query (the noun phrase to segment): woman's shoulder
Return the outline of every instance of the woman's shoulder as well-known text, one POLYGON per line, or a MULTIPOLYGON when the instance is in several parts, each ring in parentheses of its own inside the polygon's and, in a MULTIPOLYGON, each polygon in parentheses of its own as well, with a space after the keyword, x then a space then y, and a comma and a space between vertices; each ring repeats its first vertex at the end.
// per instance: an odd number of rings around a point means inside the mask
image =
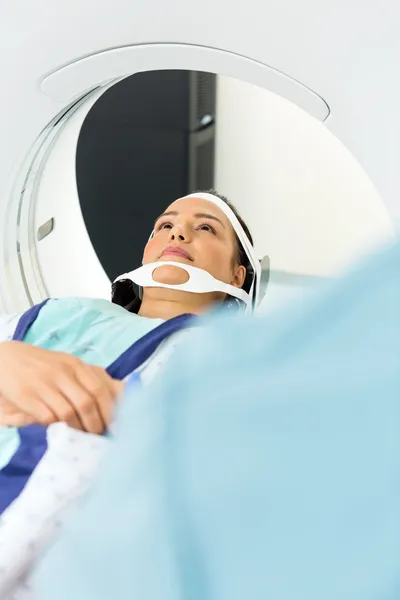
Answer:
POLYGON ((60 298, 51 298, 31 309, 31 314, 27 314, 22 320, 27 322, 30 334, 38 335, 42 337, 43 332, 57 330, 60 334, 61 330, 81 332, 95 325, 104 326, 105 323, 113 323, 118 322, 123 326, 127 326, 137 320, 137 315, 133 315, 121 307, 106 299, 78 297, 64 297, 60 298))
POLYGON ((63 297, 61 298, 49 298, 45 306, 49 308, 47 309, 58 311, 66 311, 93 312, 114 315, 125 315, 138 316, 127 312, 124 308, 111 302, 111 301, 104 298, 72 297, 63 297))

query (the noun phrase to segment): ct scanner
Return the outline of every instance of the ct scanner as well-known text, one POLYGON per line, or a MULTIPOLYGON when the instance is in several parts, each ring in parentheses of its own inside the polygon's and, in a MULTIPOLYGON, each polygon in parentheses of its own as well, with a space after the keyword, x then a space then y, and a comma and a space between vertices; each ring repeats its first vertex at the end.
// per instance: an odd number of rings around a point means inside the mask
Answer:
MULTIPOLYGON (((153 69, 189 69, 214 72, 261 86, 291 101, 324 125, 343 142, 365 170, 384 201, 395 229, 400 227, 400 140, 400 87, 397 77, 400 65, 400 7, 392 0, 369 2, 358 0, 336 0, 330 3, 313 0, 252 0, 234 5, 226 0, 205 0, 201 4, 176 0, 169 2, 118 0, 111 2, 104 0, 38 0, 24 3, 2 3, 0 10, 2 93, 0 101, 0 202, 1 235, 0 254, 0 311, 20 311, 46 296, 46 265, 37 252, 38 237, 51 231, 51 222, 39 223, 44 229, 38 232, 36 197, 43 163, 50 158, 56 139, 82 107, 92 105, 105 88, 133 73, 153 69)), ((74 164, 71 158, 65 163, 65 171, 72 182, 74 178, 74 164)), ((68 266, 60 263, 61 270, 68 266)))

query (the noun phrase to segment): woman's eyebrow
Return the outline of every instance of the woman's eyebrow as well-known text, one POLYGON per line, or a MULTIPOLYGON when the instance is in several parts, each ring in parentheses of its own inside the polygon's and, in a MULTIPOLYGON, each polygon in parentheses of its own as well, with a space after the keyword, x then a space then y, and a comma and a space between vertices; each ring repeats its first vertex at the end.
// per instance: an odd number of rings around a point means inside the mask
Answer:
MULTIPOLYGON (((194 218, 205 218, 217 221, 218 222, 225 228, 225 225, 222 220, 220 220, 217 216, 206 213, 196 213, 194 218)), ((179 214, 178 211, 167 211, 159 216, 155 221, 154 225, 155 224, 162 218, 168 216, 176 216, 179 214)))
POLYGON ((178 214, 178 212, 176 211, 168 211, 162 214, 157 217, 154 223, 155 224, 162 218, 168 216, 177 216, 178 214))
POLYGON ((197 218, 205 218, 217 221, 218 222, 225 228, 225 224, 217 217, 213 215, 205 213, 198 213, 194 215, 197 218))

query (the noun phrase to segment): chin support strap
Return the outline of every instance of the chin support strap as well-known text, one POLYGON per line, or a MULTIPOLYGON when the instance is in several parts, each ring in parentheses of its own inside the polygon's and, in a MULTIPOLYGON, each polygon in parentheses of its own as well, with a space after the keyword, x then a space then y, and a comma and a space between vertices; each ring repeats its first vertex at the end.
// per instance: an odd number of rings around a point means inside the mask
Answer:
POLYGON ((161 261, 143 265, 131 272, 120 276, 115 280, 127 279, 132 281, 142 288, 149 287, 157 287, 197 293, 222 292, 239 299, 247 305, 250 301, 250 297, 248 293, 241 289, 218 280, 205 270, 189 265, 184 264, 173 261, 161 261), (182 269, 188 274, 189 278, 185 283, 179 284, 167 284, 159 282, 153 277, 156 269, 170 265, 182 269))

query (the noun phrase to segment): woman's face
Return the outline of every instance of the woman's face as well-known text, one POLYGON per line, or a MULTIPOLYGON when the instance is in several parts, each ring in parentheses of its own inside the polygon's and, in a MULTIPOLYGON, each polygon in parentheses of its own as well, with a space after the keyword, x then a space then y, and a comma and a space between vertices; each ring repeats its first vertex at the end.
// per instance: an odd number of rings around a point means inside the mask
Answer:
MULTIPOLYGON (((244 282, 246 271, 244 267, 237 264, 237 247, 233 228, 229 220, 221 209, 213 203, 200 198, 184 198, 176 201, 169 206, 164 213, 155 222, 153 238, 146 245, 143 258, 144 264, 160 261, 173 261, 178 263, 187 264, 206 270, 217 279, 240 288, 244 282)), ((173 266, 166 265, 155 270, 153 277, 160 283, 177 284, 186 282, 189 277, 186 271, 173 266)))

